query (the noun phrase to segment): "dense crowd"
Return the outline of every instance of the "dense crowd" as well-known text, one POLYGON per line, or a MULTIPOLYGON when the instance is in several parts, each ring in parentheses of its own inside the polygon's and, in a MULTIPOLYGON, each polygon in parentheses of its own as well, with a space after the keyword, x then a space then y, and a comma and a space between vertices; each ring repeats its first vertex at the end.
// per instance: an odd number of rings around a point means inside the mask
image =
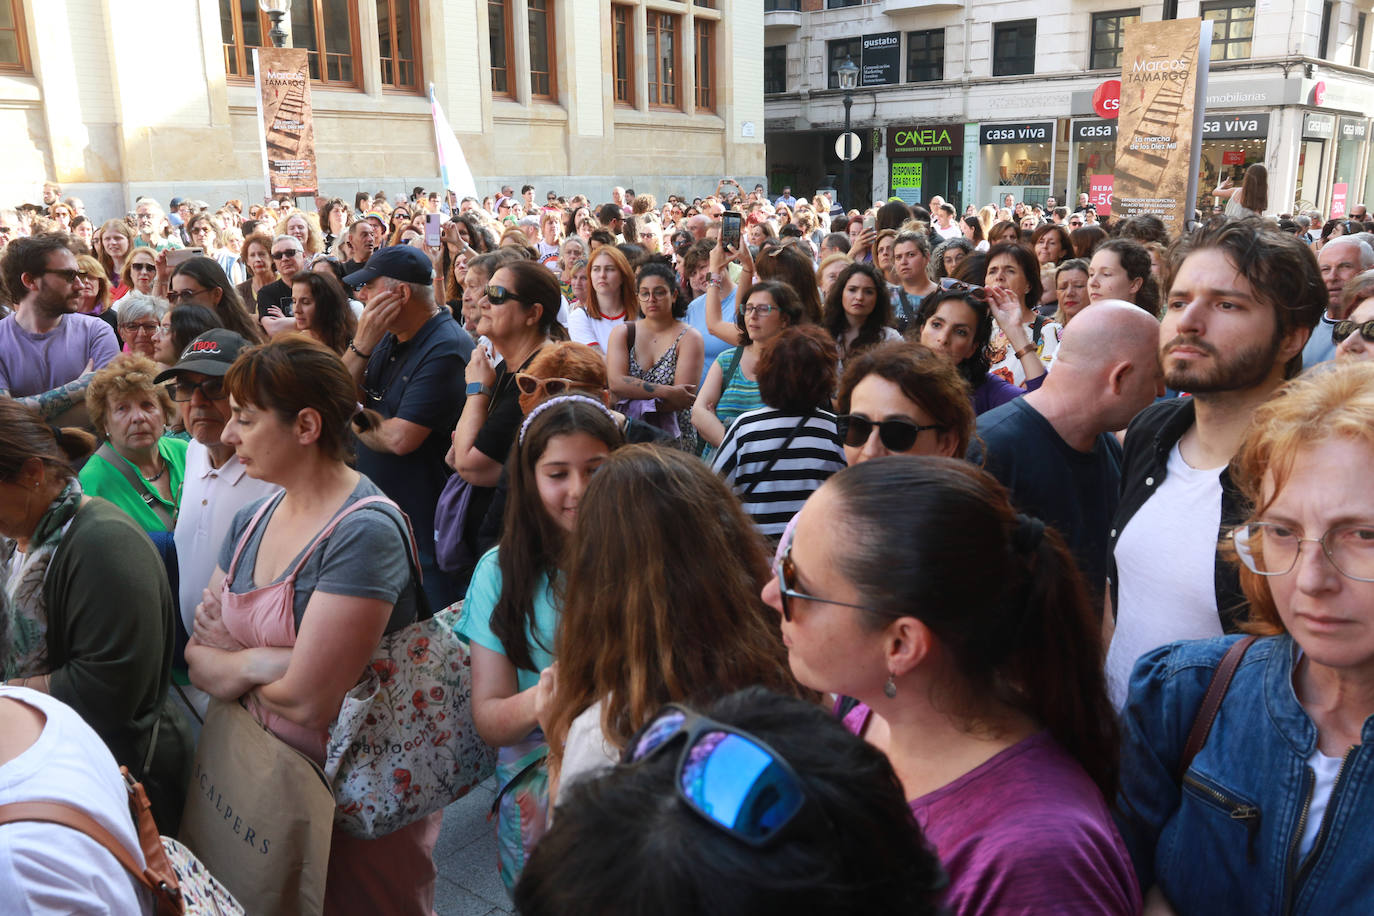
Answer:
MULTIPOLYGON (((521 913, 1073 913, 1360 912, 1369 906, 1371 766, 1362 744, 1374 707, 1374 503, 1360 483, 1374 435, 1374 222, 1272 212, 1260 165, 1176 233, 1150 215, 1116 220, 1088 205, 879 201, 862 211, 723 182, 706 198, 614 191, 608 203, 508 187, 483 200, 424 192, 258 203, 136 200, 133 212, 98 222, 51 183, 39 203, 0 211, 0 675, 0 896, 22 912, 153 912, 155 893, 99 841, 4 806, 61 801, 98 823, 140 868, 154 864, 119 768, 139 783, 170 854, 194 861, 216 895, 251 911, 430 913, 443 808, 467 783, 429 803, 429 769, 465 733, 469 769, 495 775, 499 874, 521 913), (248 717, 258 760, 294 755, 323 768, 333 787, 322 862, 287 840, 289 889, 197 838, 211 768, 235 714, 248 717), (337 770, 347 710, 377 677, 398 687, 424 765, 405 770, 385 745, 386 785, 355 804, 337 770), (428 661, 427 625, 459 637, 439 660, 446 688, 404 681, 428 661), (384 827, 356 827, 392 794, 403 812, 384 827)), ((298 815, 289 802, 255 826, 264 836, 298 815)))

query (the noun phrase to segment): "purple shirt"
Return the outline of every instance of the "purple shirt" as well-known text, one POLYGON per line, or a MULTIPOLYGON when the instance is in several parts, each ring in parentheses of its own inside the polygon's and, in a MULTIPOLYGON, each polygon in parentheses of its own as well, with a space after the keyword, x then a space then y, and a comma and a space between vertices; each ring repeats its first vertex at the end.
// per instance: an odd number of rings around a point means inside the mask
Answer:
POLYGON ((989 372, 983 384, 979 385, 973 392, 973 405, 975 415, 979 415, 1023 395, 1040 387, 1047 376, 1043 374, 1033 379, 1027 379, 1024 389, 1012 384, 996 374, 989 372))
MULTIPOLYGON (((1132 864, 1099 790, 1079 764, 1045 731, 1018 742, 952 782, 909 803, 910 808, 951 879, 944 903, 952 914, 1139 914, 1142 897, 1132 864)), ((845 716, 844 725, 859 735, 871 711, 861 703, 845 716)))
POLYGON ((62 386, 79 378, 88 361, 93 361, 95 369, 100 369, 119 354, 116 336, 108 323, 95 316, 74 313, 63 316, 57 327, 44 334, 31 333, 20 326, 13 314, 0 321, 0 388, 16 398, 33 396, 62 386))

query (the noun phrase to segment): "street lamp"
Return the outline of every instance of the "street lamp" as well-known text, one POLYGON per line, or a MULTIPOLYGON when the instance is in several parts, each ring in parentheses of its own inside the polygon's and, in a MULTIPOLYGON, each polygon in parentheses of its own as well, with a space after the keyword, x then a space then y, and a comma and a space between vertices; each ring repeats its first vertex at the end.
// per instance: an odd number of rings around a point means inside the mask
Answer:
POLYGON ((841 193, 843 201, 841 207, 847 209, 850 198, 850 163, 851 159, 849 134, 851 125, 852 92, 857 87, 860 68, 854 64, 851 57, 847 56, 844 62, 835 67, 838 85, 844 92, 843 102, 845 115, 844 128, 844 153, 842 169, 841 193))
POLYGON ((284 47, 287 34, 281 27, 282 21, 291 9, 292 0, 257 0, 260 10, 271 18, 272 26, 269 35, 274 47, 284 47))

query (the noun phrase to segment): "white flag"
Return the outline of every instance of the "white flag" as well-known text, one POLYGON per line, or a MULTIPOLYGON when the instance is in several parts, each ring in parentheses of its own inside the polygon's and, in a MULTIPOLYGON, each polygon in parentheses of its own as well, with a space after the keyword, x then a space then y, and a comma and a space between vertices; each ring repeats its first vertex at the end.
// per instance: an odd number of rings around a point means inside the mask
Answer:
POLYGON ((436 97, 432 82, 429 89, 442 181, 446 189, 455 193, 459 199, 466 196, 476 197, 477 193, 475 183, 460 144, 448 122, 436 97))

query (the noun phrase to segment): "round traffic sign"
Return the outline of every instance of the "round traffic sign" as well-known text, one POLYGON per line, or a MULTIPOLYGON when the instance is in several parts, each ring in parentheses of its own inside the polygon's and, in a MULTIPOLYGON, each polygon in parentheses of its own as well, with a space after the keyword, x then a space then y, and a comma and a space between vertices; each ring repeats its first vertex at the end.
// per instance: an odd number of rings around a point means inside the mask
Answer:
POLYGON ((835 146, 836 154, 841 160, 850 161, 856 159, 861 149, 861 140, 856 133, 849 131, 841 134, 837 139, 835 146))

